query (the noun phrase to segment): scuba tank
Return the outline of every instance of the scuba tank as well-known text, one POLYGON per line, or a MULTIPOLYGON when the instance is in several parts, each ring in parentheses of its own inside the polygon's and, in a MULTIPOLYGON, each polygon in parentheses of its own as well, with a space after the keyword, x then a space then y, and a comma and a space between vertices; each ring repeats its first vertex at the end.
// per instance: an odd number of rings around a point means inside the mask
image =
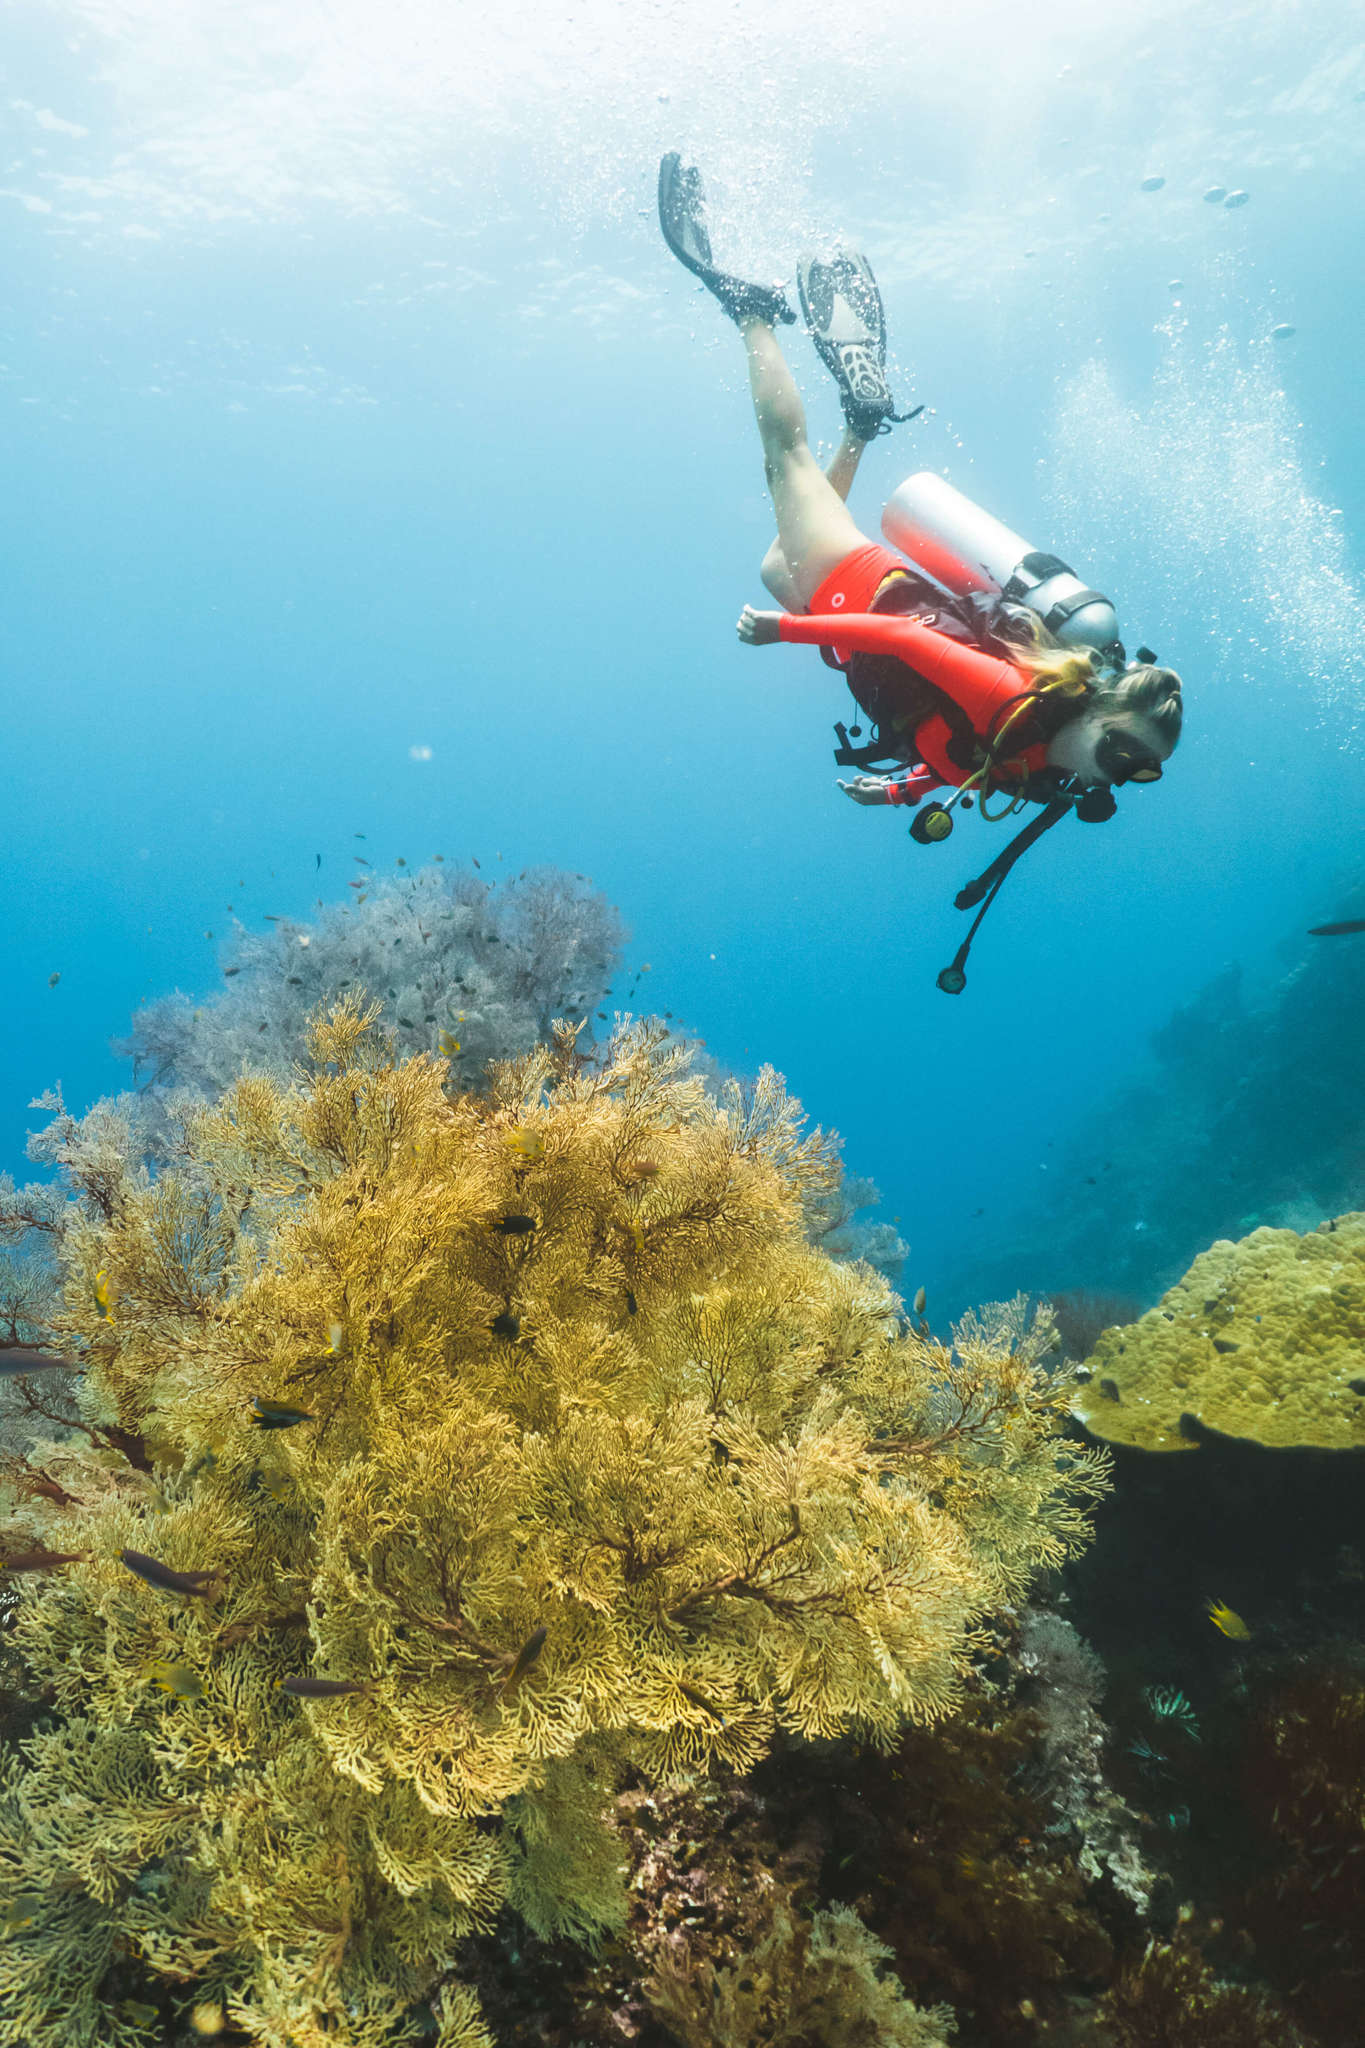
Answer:
POLYGON ((1091 648, 1109 668, 1123 669, 1126 659, 1114 606, 1100 593, 1087 587, 1058 556, 1039 551, 932 471, 921 471, 907 478, 890 497, 881 518, 885 538, 933 579, 956 595, 996 597, 1028 607, 1063 646, 1091 648))

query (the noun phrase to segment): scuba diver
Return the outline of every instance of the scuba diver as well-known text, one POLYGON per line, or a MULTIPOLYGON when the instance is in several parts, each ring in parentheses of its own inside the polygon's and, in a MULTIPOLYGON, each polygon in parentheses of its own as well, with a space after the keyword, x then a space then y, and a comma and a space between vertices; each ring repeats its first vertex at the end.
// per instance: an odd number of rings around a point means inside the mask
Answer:
POLYGON ((1145 647, 1128 663, 1113 607, 1056 556, 1038 551, 930 471, 910 476, 886 505, 882 525, 891 547, 867 540, 845 503, 866 444, 924 409, 898 414, 887 383, 885 319, 880 294, 867 259, 851 249, 799 261, 796 284, 805 325, 839 390, 846 431, 824 471, 808 446, 804 408, 774 330, 796 319, 782 286, 750 282, 718 268, 713 260, 700 173, 672 152, 660 163, 660 225, 672 254, 715 296, 742 336, 777 533, 761 567, 762 580, 782 611, 744 610, 737 629, 744 644, 807 643, 843 673, 874 738, 860 747, 861 726, 836 723, 836 764, 859 772, 838 786, 858 804, 915 807, 910 836, 928 845, 951 834, 954 810, 977 806, 991 823, 1036 803, 1043 808, 983 874, 957 894, 958 908, 981 908, 953 962, 936 977, 941 990, 960 993, 972 939, 1014 862, 1043 832, 1072 810, 1086 823, 1113 816, 1113 786, 1157 781, 1181 734, 1181 680, 1145 647), (929 791, 947 785, 954 795, 919 806, 929 791), (986 799, 999 795, 1005 807, 990 813, 986 799))

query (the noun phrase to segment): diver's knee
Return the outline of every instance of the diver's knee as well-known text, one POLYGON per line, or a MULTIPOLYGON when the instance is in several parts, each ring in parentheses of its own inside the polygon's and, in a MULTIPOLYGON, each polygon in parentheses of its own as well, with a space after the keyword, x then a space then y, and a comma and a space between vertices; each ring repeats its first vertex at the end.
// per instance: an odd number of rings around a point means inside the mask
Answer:
POLYGON ((779 541, 775 539, 764 556, 760 570, 761 581, 771 596, 784 605, 789 605, 792 582, 790 568, 779 541))

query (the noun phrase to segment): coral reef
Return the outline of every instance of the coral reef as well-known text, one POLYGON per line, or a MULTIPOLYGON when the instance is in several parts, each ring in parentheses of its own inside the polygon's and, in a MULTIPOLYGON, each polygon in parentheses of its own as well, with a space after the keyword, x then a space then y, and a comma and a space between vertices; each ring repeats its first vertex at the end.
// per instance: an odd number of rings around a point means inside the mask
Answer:
MULTIPOLYGON (((131 2042, 139 2010, 215 2001, 264 2048, 374 2048, 410 2037, 427 1999, 441 2048, 468 2048, 489 2038, 457 1953, 509 1901, 538 1936, 588 1939, 622 1922, 626 1907, 606 1816, 616 1776, 750 1768, 778 1735, 891 1745, 908 1722, 926 1732, 960 1701, 980 1623, 1082 1543, 1105 1462, 1062 1434, 1072 1387, 1041 1366, 1052 1332, 1015 1311, 962 1324, 951 1348, 904 1328, 895 1296, 869 1268, 836 1264, 805 1241, 808 1205, 834 1188, 838 1163, 771 1075, 710 1094, 663 1026, 626 1026, 593 1058, 568 1026, 469 1095, 430 1053, 402 1060, 356 1000, 318 1020, 295 1080, 250 1075, 180 1121, 173 1163, 157 1172, 113 1144, 106 1172, 67 1209, 50 1335, 76 1366, 65 1435, 6 1455, 4 1553, 24 1581, 12 1642, 47 1713, 0 1771, 0 2041, 49 2048, 131 2042)), ((842 1980, 875 1978, 875 1955, 854 1925, 834 1919, 774 1943, 842 1980)))
POLYGON ((1329 1653, 1325 1645, 1287 1668, 1264 1674, 1251 1705, 1238 1789, 1257 1837, 1256 1872, 1239 1909, 1254 1937, 1258 1962, 1298 2018, 1326 2043, 1351 2039, 1360 2019, 1361 1984, 1365 1974, 1365 1665, 1358 1642, 1329 1653))
POLYGON ((1261 1227, 1238 1243, 1219 1242, 1197 1257, 1188 1274, 1136 1323, 1103 1333, 1087 1363, 1091 1377, 1077 1394, 1076 1413, 1096 1437, 1149 1450, 1172 1451, 1195 1449, 1200 1428, 1270 1446, 1360 1447, 1365 1439, 1365 1213, 1353 1213, 1303 1235, 1261 1227))
POLYGON ((920 2011, 905 1999, 895 1976, 882 1973, 892 1951, 874 1939, 855 1912, 845 1907, 817 1911, 809 1921, 796 1916, 780 1897, 774 1903, 771 1929, 742 1961, 703 1972, 662 1964, 649 1986, 656 2011, 684 2048, 944 2048, 955 2029, 947 2010, 920 2011))
POLYGON ((960 1266, 942 1283, 955 1299, 975 1299, 1025 1284, 1041 1291, 1085 1285, 1128 1293, 1149 1304, 1178 1278, 1201 1248, 1264 1226, 1310 1229, 1325 1217, 1365 1206, 1365 1110, 1359 1084, 1358 1032, 1365 1009, 1365 938, 1307 939, 1303 927, 1365 914, 1365 888, 1358 887, 1333 902, 1309 903, 1277 950, 1292 963, 1262 995, 1247 997, 1237 968, 1224 969, 1154 1035, 1146 1068, 1087 1106, 1072 1135, 1059 1135, 1045 1196, 1035 1192, 1012 1214, 993 1212, 990 1245, 965 1251, 960 1266))
POLYGON ((1033 1682, 1027 1698, 1039 1727, 1040 1760, 1027 1774, 1033 1792, 1051 1810, 1048 1833, 1071 1841, 1080 1873, 1090 1881, 1107 1876, 1117 1890, 1142 1915, 1148 1908, 1154 1878, 1141 1857, 1132 1814, 1110 1786, 1102 1762, 1108 1730, 1098 1711, 1106 1684, 1104 1664, 1064 1617, 1049 1609, 1026 1608, 1019 1622, 1018 1669, 1033 1682))
POLYGON ((1100 2004, 1106 2040, 1118 2048, 1310 2048, 1292 2020, 1266 1993, 1219 1980, 1196 1948, 1185 1942, 1161 1943, 1154 1940, 1136 1963, 1126 1970, 1100 2004))
POLYGON ((130 1035, 116 1049, 132 1059, 139 1083, 215 1097, 245 1068, 286 1076, 305 1052, 309 1020, 318 1008, 356 990, 375 1000, 401 1054, 435 1049, 441 1032, 455 1071, 470 1084, 489 1060, 514 1057, 549 1036, 552 1019, 589 1020, 609 995, 625 934, 618 913, 586 877, 546 867, 491 881, 471 871, 441 865, 395 876, 368 876, 354 903, 320 904, 315 924, 279 917, 267 934, 249 934, 239 925, 221 960, 227 987, 204 1001, 176 993, 147 1004, 134 1018, 130 1035))

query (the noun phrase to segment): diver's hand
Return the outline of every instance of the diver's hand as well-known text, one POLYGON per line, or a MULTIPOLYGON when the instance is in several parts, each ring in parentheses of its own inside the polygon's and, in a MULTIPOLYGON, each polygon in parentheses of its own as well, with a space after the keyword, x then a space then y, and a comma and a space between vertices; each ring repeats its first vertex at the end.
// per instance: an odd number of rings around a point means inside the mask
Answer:
POLYGON ((781 613, 761 611, 746 605, 740 617, 737 627, 738 637, 743 644, 756 646, 774 644, 779 640, 781 613))
POLYGON ((861 775, 850 781, 839 780, 838 786, 850 799, 862 805, 885 805, 891 801, 888 778, 872 775, 861 775))

